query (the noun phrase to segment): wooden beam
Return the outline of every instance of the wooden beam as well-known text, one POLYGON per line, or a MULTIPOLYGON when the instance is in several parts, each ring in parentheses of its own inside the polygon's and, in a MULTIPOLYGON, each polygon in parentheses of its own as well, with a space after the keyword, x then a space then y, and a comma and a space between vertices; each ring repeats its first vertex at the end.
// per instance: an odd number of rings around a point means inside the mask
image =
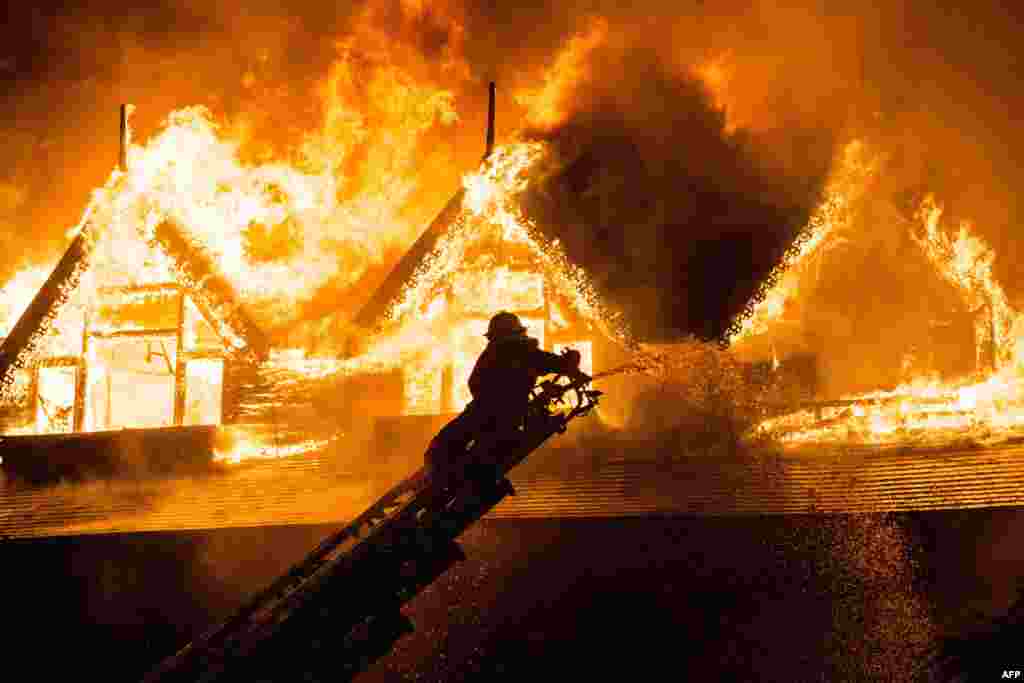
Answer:
POLYGON ((88 265, 92 247, 91 224, 87 223, 72 241, 67 250, 50 275, 0 346, 0 393, 5 393, 13 380, 13 372, 22 367, 41 341, 50 321, 54 318, 71 293, 78 285, 82 273, 88 265))
POLYGON ((128 122, 128 104, 120 104, 120 121, 119 170, 123 172, 127 172, 128 122))
POLYGON ((62 356, 58 357, 51 357, 42 359, 35 363, 34 366, 39 367, 75 367, 81 364, 81 358, 77 356, 62 356))
POLYGON ((39 367, 33 367, 30 371, 29 402, 30 416, 29 422, 35 431, 37 424, 37 415, 39 396, 39 367))
POLYGON ((183 291, 179 293, 178 306, 178 321, 175 378, 174 407, 174 424, 179 426, 183 424, 186 393, 186 361, 183 356, 183 346, 185 311, 185 295, 183 291))
POLYGON ((160 329, 119 330, 110 332, 91 332, 89 336, 95 339, 132 338, 160 337, 175 336, 178 332, 178 328, 163 328, 160 329))
POLYGON ((489 83, 489 100, 486 139, 484 161, 490 156, 493 150, 495 139, 495 121, 496 99, 496 85, 493 81, 489 83))
POLYGON ((442 369, 440 406, 442 412, 451 412, 454 400, 454 370, 451 363, 446 363, 442 369))
POLYGON ((178 283, 158 283, 156 284, 150 284, 126 286, 105 286, 97 288, 98 295, 102 297, 126 294, 144 293, 165 294, 169 296, 176 295, 184 289, 178 283))
POLYGON ((186 361, 199 360, 224 360, 228 358, 228 353, 217 351, 189 351, 185 350, 180 352, 180 357, 186 361))
POLYGON ((269 355, 269 342, 247 312, 233 286, 220 271, 210 254, 188 239, 181 228, 170 219, 155 227, 149 240, 159 246, 170 259, 190 294, 192 302, 232 350, 257 360, 264 360, 269 355), (224 338, 226 333, 239 338, 233 341, 224 338), (238 348, 236 344, 243 344, 245 348, 238 348))
POLYGON ((88 351, 88 342, 90 322, 90 310, 86 309, 83 323, 81 352, 81 356, 77 360, 75 392, 72 431, 81 432, 84 428, 84 414, 86 403, 86 389, 88 377, 88 369, 86 360, 88 351))

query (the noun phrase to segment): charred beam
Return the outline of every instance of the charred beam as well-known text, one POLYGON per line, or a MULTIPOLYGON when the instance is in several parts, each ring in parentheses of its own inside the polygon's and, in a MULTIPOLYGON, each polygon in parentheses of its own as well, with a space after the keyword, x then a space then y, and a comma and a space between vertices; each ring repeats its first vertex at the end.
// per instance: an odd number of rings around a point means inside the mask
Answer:
POLYGON ((37 363, 33 364, 38 367, 45 367, 49 368, 56 367, 76 367, 81 363, 81 359, 76 356, 62 356, 60 357, 51 357, 39 360, 37 363))
POLYGON ((123 172, 127 172, 127 158, 128 136, 128 104, 120 104, 120 134, 119 157, 119 169, 123 172))
POLYGON ((0 346, 0 399, 11 390, 14 379, 14 371, 25 366, 49 330, 52 323, 77 287, 83 273, 89 265, 93 247, 91 237, 91 224, 87 222, 71 244, 48 278, 0 346))
POLYGON ((87 361, 89 348, 89 331, 91 320, 90 312, 87 307, 85 314, 82 331, 81 356, 76 361, 76 380, 74 402, 72 431, 81 432, 84 428, 84 422, 86 402, 86 391, 89 369, 87 361))
POLYGON ((234 353, 257 360, 266 359, 269 349, 268 342, 262 332, 244 309, 235 290, 200 246, 189 241, 178 227, 169 220, 157 225, 150 236, 150 241, 156 244, 168 255, 190 295, 194 304, 234 353))
POLYGON ((88 335, 95 339, 130 338, 163 337, 174 336, 178 334, 178 328, 161 328, 157 329, 125 329, 106 332, 93 331, 88 335))
POLYGON ((186 391, 186 361, 183 357, 185 306, 185 294, 181 292, 178 299, 178 319, 176 355, 176 364, 174 370, 175 379, 174 392, 174 425, 183 425, 184 418, 186 391))
POLYGON ((460 215, 465 191, 461 188, 451 198, 425 231, 406 253, 368 302, 356 315, 353 320, 356 326, 370 330, 379 327, 388 309, 398 298, 404 287, 411 279, 416 269, 433 250, 441 238, 460 215))
POLYGON ((493 81, 489 83, 489 98, 488 115, 486 137, 486 143, 484 161, 490 156, 493 150, 495 139, 495 121, 496 99, 496 85, 493 81))
POLYGON ((96 291, 99 297, 112 297, 150 294, 164 296, 175 296, 182 291, 182 287, 176 283, 159 283, 155 284, 151 284, 124 286, 108 286, 98 287, 96 291))
MULTIPOLYGON (((451 198, 418 239, 406 253, 370 299, 354 317, 353 322, 357 327, 369 330, 379 328, 390 307, 396 302, 404 287, 410 280, 418 267, 433 250, 441 237, 445 234, 460 215, 465 191, 461 188, 451 198)), ((483 159, 485 161, 493 151, 494 139, 495 99, 496 85, 492 81, 489 85, 489 99, 488 126, 486 134, 486 152, 483 159)))
POLYGON ((194 351, 182 350, 180 353, 180 357, 186 361, 201 360, 226 360, 226 354, 221 352, 211 351, 194 351))

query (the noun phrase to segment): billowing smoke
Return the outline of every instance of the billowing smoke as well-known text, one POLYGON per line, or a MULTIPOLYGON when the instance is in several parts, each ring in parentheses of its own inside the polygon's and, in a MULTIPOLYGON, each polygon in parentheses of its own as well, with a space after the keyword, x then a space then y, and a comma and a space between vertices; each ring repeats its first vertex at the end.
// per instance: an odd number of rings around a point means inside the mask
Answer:
MULTIPOLYGON (((119 4, 87 3, 51 11, 12 7, 0 67, 6 86, 0 93, 4 168, 0 175, 0 233, 5 247, 0 278, 32 262, 53 262, 87 200, 116 162, 117 106, 134 102, 137 139, 146 140, 170 110, 206 104, 249 161, 292 160, 318 139, 331 138, 338 148, 339 196, 368 226, 377 221, 390 236, 388 246, 370 258, 338 249, 339 272, 365 271, 366 279, 326 284, 298 313, 315 320, 334 307, 351 312, 379 280, 480 159, 487 79, 499 82, 498 141, 521 129, 552 142, 559 156, 531 207, 646 335, 669 338, 684 330, 714 335, 744 302, 814 205, 838 140, 869 132, 903 155, 900 185, 926 184, 944 199, 951 216, 971 217, 999 255, 995 268, 1004 282, 1014 281, 1019 245, 1011 229, 1020 213, 1012 183, 1017 174, 1014 36, 1002 10, 978 2, 956 14, 895 3, 836 17, 819 3, 734 2, 703 4, 650 3, 634 10, 605 0, 574 7, 516 3, 494 6, 378 0, 344 7, 312 3, 283 12, 269 3, 160 3, 128 14, 119 4), (438 121, 397 142, 383 132, 414 128, 423 112, 403 109, 401 93, 447 91, 457 121, 438 121), (380 216, 354 200, 375 193, 394 193, 389 211, 380 216), (402 191, 381 179, 390 173, 410 181, 402 191)), ((264 225, 254 232, 256 257, 289 236, 264 225)))
POLYGON ((812 122, 771 133, 731 130, 728 111, 719 108, 699 72, 698 54, 689 64, 668 53, 669 35, 645 25, 631 25, 621 34, 602 20, 568 47, 579 52, 557 62, 545 89, 532 97, 526 135, 548 141, 555 148, 557 160, 527 202, 526 211, 563 240, 569 257, 586 268, 612 303, 624 311, 639 337, 668 339, 688 332, 718 337, 724 324, 745 302, 778 249, 807 219, 832 155, 832 132, 811 127, 812 122), (765 152, 765 148, 787 150, 777 157, 765 152))

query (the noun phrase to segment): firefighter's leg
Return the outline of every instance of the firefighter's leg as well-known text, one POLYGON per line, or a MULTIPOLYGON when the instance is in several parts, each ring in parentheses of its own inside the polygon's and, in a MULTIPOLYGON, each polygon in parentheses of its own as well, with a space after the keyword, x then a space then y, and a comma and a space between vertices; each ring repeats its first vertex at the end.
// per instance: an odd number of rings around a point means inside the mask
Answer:
POLYGON ((467 466, 467 476, 482 483, 493 483, 502 475, 497 469, 497 461, 502 455, 501 451, 508 446, 508 415, 503 412, 495 411, 490 411, 479 419, 478 440, 479 448, 474 447, 471 452, 473 456, 467 466))
POLYGON ((445 425, 433 439, 425 455, 425 463, 430 471, 432 476, 446 480, 456 473, 461 465, 467 446, 474 436, 475 421, 472 413, 467 410, 445 425))

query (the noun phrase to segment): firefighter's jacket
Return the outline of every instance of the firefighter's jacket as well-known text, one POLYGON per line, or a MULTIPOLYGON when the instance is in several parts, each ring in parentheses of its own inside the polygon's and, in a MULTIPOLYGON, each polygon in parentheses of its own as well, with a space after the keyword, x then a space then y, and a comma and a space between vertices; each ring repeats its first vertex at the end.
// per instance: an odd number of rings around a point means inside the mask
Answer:
POLYGON ((540 349, 538 340, 524 335, 492 339, 478 359, 467 382, 477 408, 489 413, 498 410, 508 410, 514 415, 525 410, 532 390, 539 376, 554 373, 568 374, 576 369, 566 358, 540 349))

